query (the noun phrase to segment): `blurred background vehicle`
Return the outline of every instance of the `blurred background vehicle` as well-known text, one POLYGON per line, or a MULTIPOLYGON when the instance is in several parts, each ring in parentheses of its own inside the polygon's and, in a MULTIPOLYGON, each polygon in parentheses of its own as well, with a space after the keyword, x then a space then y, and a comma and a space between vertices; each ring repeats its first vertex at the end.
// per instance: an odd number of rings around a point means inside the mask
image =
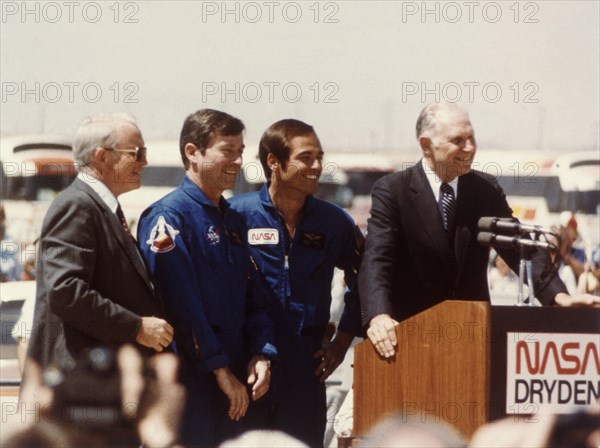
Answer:
POLYGON ((390 156, 385 154, 368 154, 345 152, 331 151, 326 154, 326 161, 334 166, 345 172, 348 178, 347 187, 350 191, 351 199, 349 204, 345 206, 361 230, 366 234, 367 222, 371 207, 371 190, 374 183, 384 175, 392 173, 396 170, 396 166, 390 156))
POLYGON ((600 243, 600 154, 593 151, 577 152, 557 154, 528 151, 485 151, 478 152, 475 161, 475 168, 496 176, 506 195, 515 216, 525 223, 549 227, 561 224, 561 213, 568 211, 574 214, 578 223, 578 230, 589 251, 600 243))
POLYGON ((25 336, 31 335, 32 328, 30 323, 22 323, 20 328, 15 328, 21 314, 21 310, 25 301, 34 299, 35 295, 35 281, 14 281, 0 284, 0 382, 2 387, 16 387, 20 382, 20 377, 19 366, 17 358, 18 342, 15 336, 17 332, 25 336))
POLYGON ((0 181, 1 191, 0 196, 8 218, 6 232, 18 244, 32 244, 39 234, 43 218, 52 200, 58 193, 69 185, 77 175, 70 138, 58 135, 25 135, 23 136, 1 136, 0 141, 0 181))

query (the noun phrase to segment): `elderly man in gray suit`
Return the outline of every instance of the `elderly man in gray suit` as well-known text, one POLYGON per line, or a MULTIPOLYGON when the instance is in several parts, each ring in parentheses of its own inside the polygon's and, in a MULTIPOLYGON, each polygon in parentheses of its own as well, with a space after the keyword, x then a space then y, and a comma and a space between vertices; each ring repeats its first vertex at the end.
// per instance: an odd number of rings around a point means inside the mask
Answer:
MULTIPOLYGON (((80 168, 76 180, 54 200, 43 222, 37 270, 37 292, 33 331, 27 360, 34 361, 43 368, 52 365, 61 368, 71 368, 85 350, 101 345, 115 348, 127 343, 132 344, 146 355, 161 351, 171 343, 174 329, 163 318, 163 305, 129 230, 117 199, 119 195, 140 187, 142 169, 147 165, 146 150, 140 130, 133 118, 123 114, 98 115, 83 121, 75 138, 73 152, 80 168)), ((27 361, 24 375, 27 383, 27 361)))

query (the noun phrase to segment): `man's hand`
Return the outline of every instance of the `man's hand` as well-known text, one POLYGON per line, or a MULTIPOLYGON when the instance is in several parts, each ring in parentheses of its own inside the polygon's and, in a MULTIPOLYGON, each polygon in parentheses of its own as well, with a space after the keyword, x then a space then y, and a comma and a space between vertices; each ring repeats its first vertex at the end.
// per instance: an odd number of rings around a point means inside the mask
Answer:
POLYGON ((150 360, 151 366, 156 374, 156 380, 146 380, 146 390, 145 399, 140 404, 140 409, 138 427, 138 433, 144 447, 149 448, 171 446, 177 441, 179 425, 183 413, 186 394, 184 387, 177 381, 177 375, 179 363, 177 357, 171 352, 155 356, 150 360))
POLYGON ((347 350, 353 340, 353 336, 344 332, 338 332, 333 340, 323 339, 321 349, 315 353, 313 357, 316 359, 321 357, 321 362, 316 371, 314 375, 319 377, 319 381, 322 383, 330 376, 344 359, 347 350))
POLYGON ((136 337, 136 342, 143 346, 148 347, 160 352, 171 343, 173 339, 174 331, 173 327, 169 323, 162 319, 154 317, 142 317, 142 323, 136 337))
POLYGON ((579 293, 569 295, 565 293, 560 293, 556 295, 555 300, 556 304, 563 307, 600 307, 600 297, 589 294, 579 293))
POLYGON ((237 421, 245 415, 249 404, 249 400, 246 388, 235 376, 227 366, 213 371, 215 375, 218 386, 229 399, 230 405, 228 415, 231 420, 237 421))
POLYGON ((255 355, 250 361, 248 365, 248 374, 247 383, 252 386, 252 398, 254 402, 266 394, 269 388, 271 375, 269 362, 263 355, 255 355))
POLYGON ((379 314, 371 319, 369 328, 367 331, 367 335, 380 355, 385 358, 389 358, 394 355, 397 344, 397 340, 394 326, 398 323, 387 314, 379 314))

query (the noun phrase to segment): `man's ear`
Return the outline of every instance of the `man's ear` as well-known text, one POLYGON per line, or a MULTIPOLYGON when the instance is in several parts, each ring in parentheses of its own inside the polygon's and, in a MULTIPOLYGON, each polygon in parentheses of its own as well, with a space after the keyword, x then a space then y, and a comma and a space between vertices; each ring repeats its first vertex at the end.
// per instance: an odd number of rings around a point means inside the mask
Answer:
POLYGON ((111 156, 110 152, 103 148, 99 147, 94 150, 94 155, 93 153, 92 161, 95 165, 100 166, 104 165, 108 160, 111 156))
POLYGON ((191 143, 187 143, 184 148, 184 153, 187 159, 190 163, 197 163, 198 161, 198 152, 200 152, 200 149, 195 145, 191 143))
POLYGON ((267 164, 271 169, 273 172, 279 165, 279 163, 277 159, 272 153, 268 153, 267 158, 267 164))
POLYGON ((424 155, 430 155, 432 150, 431 146, 432 142, 430 138, 425 136, 421 136, 420 138, 419 136, 419 143, 423 152, 424 155))

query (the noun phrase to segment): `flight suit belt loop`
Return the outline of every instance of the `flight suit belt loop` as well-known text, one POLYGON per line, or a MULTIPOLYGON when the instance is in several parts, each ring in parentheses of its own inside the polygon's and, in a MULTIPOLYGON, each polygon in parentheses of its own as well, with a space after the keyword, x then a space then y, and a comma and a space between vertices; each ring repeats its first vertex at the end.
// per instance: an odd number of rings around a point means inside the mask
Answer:
POLYGON ((309 337, 322 338, 324 335, 326 330, 326 326, 324 325, 310 325, 312 326, 303 327, 301 330, 300 335, 304 337, 309 337))

